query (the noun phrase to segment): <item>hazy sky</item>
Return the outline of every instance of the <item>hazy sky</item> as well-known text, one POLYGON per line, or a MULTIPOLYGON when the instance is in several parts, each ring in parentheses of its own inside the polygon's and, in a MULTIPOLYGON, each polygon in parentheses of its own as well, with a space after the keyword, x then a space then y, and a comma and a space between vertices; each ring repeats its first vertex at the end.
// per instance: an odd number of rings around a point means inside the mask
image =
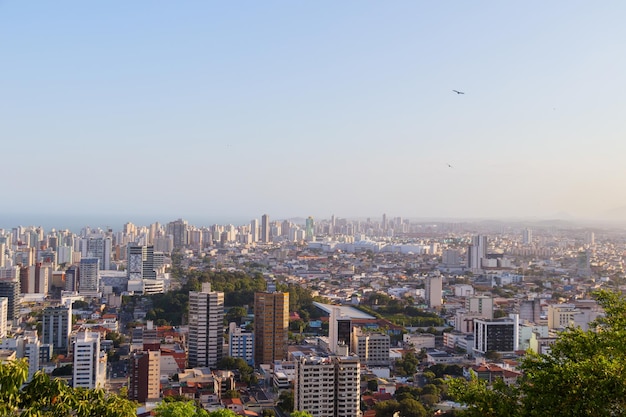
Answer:
POLYGON ((313 216, 376 217, 382 215, 410 217, 552 217, 561 212, 576 217, 597 217, 626 204, 626 24, 626 1, 278 1, 9 1, 0 1, 0 154, 2 161, 0 215, 102 215, 206 218, 208 223, 226 218, 313 216))

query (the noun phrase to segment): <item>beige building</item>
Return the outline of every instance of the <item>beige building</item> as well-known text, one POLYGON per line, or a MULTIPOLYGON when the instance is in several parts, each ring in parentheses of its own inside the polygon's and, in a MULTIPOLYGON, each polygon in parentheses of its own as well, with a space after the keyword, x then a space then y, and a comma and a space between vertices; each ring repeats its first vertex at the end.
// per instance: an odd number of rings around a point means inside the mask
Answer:
POLYGON ((360 417, 360 362, 357 356, 330 356, 326 357, 306 356, 299 359, 297 369, 297 375, 294 393, 294 410, 307 411, 314 417, 360 417))
POLYGON ((390 335, 379 333, 369 333, 363 332, 361 327, 353 327, 352 346, 352 351, 358 355, 361 363, 367 366, 388 366, 390 363, 390 358, 389 354, 390 348, 390 335))

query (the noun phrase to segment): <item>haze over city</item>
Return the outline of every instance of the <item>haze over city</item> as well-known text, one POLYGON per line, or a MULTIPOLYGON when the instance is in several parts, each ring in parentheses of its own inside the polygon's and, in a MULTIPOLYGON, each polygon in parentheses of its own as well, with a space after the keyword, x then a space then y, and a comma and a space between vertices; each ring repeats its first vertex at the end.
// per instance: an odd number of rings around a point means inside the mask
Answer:
POLYGON ((625 219, 626 196, 621 191, 626 172, 623 162, 626 57, 623 52, 625 3, 621 2, 413 2, 205 2, 122 1, 104 2, 59 1, 34 3, 11 1, 0 3, 0 52, 3 69, 0 84, 2 187, 5 198, 0 213, 4 227, 68 218, 90 224, 114 221, 166 221, 182 217, 200 223, 243 222, 269 212, 273 219, 296 217, 379 217, 383 212, 408 218, 446 218, 625 219))

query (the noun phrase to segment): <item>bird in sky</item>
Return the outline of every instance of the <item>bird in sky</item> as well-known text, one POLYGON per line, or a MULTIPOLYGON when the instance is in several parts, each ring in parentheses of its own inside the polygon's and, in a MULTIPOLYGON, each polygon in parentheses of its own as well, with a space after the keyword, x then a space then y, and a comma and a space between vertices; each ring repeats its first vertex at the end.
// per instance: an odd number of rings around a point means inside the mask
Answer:
POLYGON ((458 94, 466 94, 464 92, 456 90, 451 90, 454 92, 458 94))
POLYGON ((453 166, 451 164, 447 163, 447 165, 449 168, 453 168, 453 166))

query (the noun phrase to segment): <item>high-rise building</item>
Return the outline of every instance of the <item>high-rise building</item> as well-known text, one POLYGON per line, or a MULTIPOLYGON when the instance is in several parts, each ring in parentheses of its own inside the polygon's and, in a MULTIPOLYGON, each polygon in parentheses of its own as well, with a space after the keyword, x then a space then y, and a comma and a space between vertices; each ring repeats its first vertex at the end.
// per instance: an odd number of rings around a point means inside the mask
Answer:
POLYGON ((506 353, 518 350, 519 344, 519 316, 515 314, 510 317, 489 320, 485 319, 474 319, 474 351, 484 354, 488 351, 502 352, 506 353))
POLYGON ((7 323, 8 303, 8 298, 6 297, 0 297, 0 339, 5 337, 7 334, 7 323))
POLYGON ((308 241, 312 241, 314 240, 315 232, 315 226, 313 217, 309 216, 306 220, 305 229, 305 239, 308 241))
POLYGON ((349 350, 352 346, 352 321, 351 317, 342 314, 340 307, 333 307, 330 313, 329 322, 329 349, 332 354, 337 354, 339 346, 346 346, 349 350))
POLYGON ((34 375, 39 370, 40 360, 39 362, 40 355, 40 351, 41 343, 37 336, 36 331, 26 331, 24 335, 24 352, 23 357, 27 359, 29 367, 27 381, 30 381, 34 375))
POLYGON ((426 279, 425 284, 425 293, 427 300, 426 300, 430 308, 436 308, 442 305, 442 276, 431 276, 426 279))
POLYGON ((104 388, 106 377, 106 354, 100 351, 100 334, 96 332, 87 332, 78 332, 76 338, 73 344, 73 387, 78 389, 78 387, 91 389, 96 388, 104 388))
POLYGON ((15 319, 19 318, 19 311, 18 307, 20 302, 20 282, 16 280, 2 280, 0 283, 0 297, 5 297, 8 299, 7 316, 7 320, 8 324, 12 323, 15 319))
POLYGON ((160 394, 160 350, 152 351, 136 351, 131 353, 129 360, 129 368, 130 372, 128 396, 130 400, 134 400, 140 403, 144 403, 149 400, 158 399, 160 394))
POLYGON ((30 294, 35 293, 35 270, 34 266, 21 265, 19 273, 20 284, 20 288, 23 294, 30 294))
POLYGON ((211 291, 211 287, 210 283, 203 283, 201 292, 191 291, 189 294, 189 322, 188 361, 190 367, 214 367, 223 356, 223 338, 224 292, 211 291))
POLYGON ((128 265, 127 268, 127 275, 129 280, 156 279, 157 276, 154 263, 154 247, 151 245, 146 246, 134 245, 129 245, 127 251, 128 251, 127 258, 128 265))
POLYGON ((468 246, 467 255, 467 263, 468 269, 473 272, 479 272, 482 268, 482 261, 487 255, 487 246, 488 244, 486 236, 479 235, 472 237, 472 243, 468 246))
POLYGON ((269 215, 265 214, 263 214, 261 220, 261 228, 260 241, 264 243, 269 243, 271 238, 270 233, 270 222, 269 215))
POLYGON ((541 319, 542 308, 541 303, 541 299, 536 298, 529 300, 521 300, 519 308, 519 316, 521 322, 530 322, 538 324, 541 319))
POLYGON ((94 234, 86 238, 83 244, 83 257, 99 259, 99 270, 109 270, 110 266, 112 251, 112 240, 110 237, 103 234, 94 234))
POLYGON ((358 417, 362 415, 360 409, 360 363, 358 356, 338 356, 324 357, 304 356, 297 361, 296 379, 294 385, 294 410, 305 411, 315 417, 358 417))
POLYGON ((79 289, 79 293, 82 293, 90 295, 96 295, 99 289, 99 269, 100 258, 82 258, 80 261, 79 289))
POLYGON ((247 364, 253 366, 254 364, 254 334, 250 332, 242 330, 237 324, 231 322, 229 325, 229 357, 237 358, 241 358, 245 360, 247 364))
POLYGON ((173 236, 173 247, 176 249, 186 247, 188 244, 188 222, 182 219, 178 219, 167 224, 166 231, 167 234, 173 236))
POLYGON ((252 219, 250 225, 250 232, 252 237, 252 242, 258 242, 259 240, 259 224, 258 219, 252 219))
POLYGON ((66 306, 47 307, 43 310, 42 319, 42 342, 45 344, 51 344, 55 352, 67 352, 69 347, 69 343, 72 326, 72 308, 70 303, 66 306))
POLYGON ((527 228, 522 231, 522 244, 524 245, 528 245, 532 244, 533 238, 532 234, 532 230, 527 228))
POLYGON ((52 268, 44 265, 38 261, 34 267, 34 293, 47 295, 50 283, 50 273, 52 268))
POLYGON ((77 292, 79 287, 79 271, 77 265, 71 265, 65 272, 66 281, 65 282, 65 291, 77 292))
POLYGON ((288 335, 289 311, 289 293, 275 292, 266 292, 262 293, 255 293, 254 314, 254 338, 255 342, 254 357, 255 365, 266 364, 279 360, 286 359, 288 335))

